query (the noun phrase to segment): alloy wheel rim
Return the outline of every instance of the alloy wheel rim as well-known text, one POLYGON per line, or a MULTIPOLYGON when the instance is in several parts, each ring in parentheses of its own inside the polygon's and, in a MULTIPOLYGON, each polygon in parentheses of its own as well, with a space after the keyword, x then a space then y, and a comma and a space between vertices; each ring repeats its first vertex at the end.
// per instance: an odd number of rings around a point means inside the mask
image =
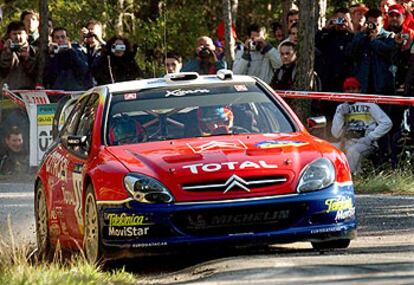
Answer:
POLYGON ((85 248, 86 254, 88 261, 92 262, 96 262, 98 257, 98 245, 99 241, 98 230, 98 218, 95 204, 92 195, 88 194, 86 201, 85 218, 86 221, 85 226, 85 248))

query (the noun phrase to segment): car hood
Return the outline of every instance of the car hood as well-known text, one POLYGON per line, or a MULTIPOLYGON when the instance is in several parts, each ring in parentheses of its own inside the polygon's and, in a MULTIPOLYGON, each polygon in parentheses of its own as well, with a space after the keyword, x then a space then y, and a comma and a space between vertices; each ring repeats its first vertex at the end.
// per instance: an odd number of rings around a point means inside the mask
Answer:
POLYGON ((155 178, 165 185, 172 193, 176 201, 193 201, 216 200, 266 196, 295 193, 298 180, 302 170, 308 163, 322 156, 313 137, 300 133, 282 133, 276 134, 241 135, 205 137, 154 142, 108 147, 109 151, 131 172, 144 174, 155 178))

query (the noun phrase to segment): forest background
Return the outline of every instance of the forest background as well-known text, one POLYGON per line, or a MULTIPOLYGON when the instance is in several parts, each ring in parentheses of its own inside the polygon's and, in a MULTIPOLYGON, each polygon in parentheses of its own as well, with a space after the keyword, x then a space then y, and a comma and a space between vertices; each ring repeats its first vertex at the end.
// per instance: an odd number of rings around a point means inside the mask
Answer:
MULTIPOLYGON (((103 22, 106 40, 117 33, 125 36, 138 46, 136 57, 138 64, 144 71, 146 77, 154 77, 163 74, 163 55, 168 51, 174 50, 180 53, 185 61, 194 56, 196 38, 202 35, 207 35, 216 39, 216 25, 223 19, 223 1, 215 0, 166 0, 162 1, 152 0, 48 0, 49 16, 53 19, 54 27, 65 27, 68 31, 72 41, 78 41, 80 29, 91 19, 96 19, 103 22)), ((255 23, 261 24, 267 27, 268 34, 271 34, 271 24, 276 21, 282 21, 283 17, 291 5, 298 1, 285 0, 281 1, 257 0, 232 0, 231 5, 233 22, 239 39, 244 41, 247 28, 250 24, 255 23)), ((11 21, 18 20, 21 12, 26 9, 39 10, 39 0, 1 0, 0 5, 3 11, 3 20, 0 24, 0 34, 4 37, 7 24, 11 21)), ((347 7, 352 4, 364 2, 368 7, 375 7, 379 6, 379 0, 355 1, 331 0, 314 1, 320 5, 326 7, 326 12, 320 16, 329 17, 337 7, 347 7)))

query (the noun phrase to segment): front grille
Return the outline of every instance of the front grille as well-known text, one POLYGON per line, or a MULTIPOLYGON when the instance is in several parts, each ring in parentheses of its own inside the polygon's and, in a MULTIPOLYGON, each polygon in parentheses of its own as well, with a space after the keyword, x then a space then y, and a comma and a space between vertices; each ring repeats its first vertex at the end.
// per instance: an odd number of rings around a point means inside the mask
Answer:
POLYGON ((301 218, 307 209, 307 203, 291 203, 280 205, 263 205, 245 206, 202 210, 196 211, 185 211, 173 214, 172 220, 176 227, 184 233, 194 235, 221 235, 226 234, 249 233, 263 232, 272 231, 288 227, 293 224, 301 218))
POLYGON ((281 176, 258 177, 242 178, 236 175, 232 175, 231 177, 225 180, 215 181, 209 181, 208 183, 198 184, 188 184, 182 185, 182 189, 186 191, 195 191, 200 192, 204 191, 215 192, 227 192, 231 188, 239 188, 247 190, 250 190, 250 188, 256 188, 279 185, 284 183, 288 180, 285 176, 281 176))

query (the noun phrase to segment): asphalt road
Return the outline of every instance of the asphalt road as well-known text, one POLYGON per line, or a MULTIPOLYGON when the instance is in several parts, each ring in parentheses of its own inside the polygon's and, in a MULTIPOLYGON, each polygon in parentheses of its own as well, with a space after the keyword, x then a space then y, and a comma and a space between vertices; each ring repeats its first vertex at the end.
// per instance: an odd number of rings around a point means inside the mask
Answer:
MULTIPOLYGON (((381 195, 358 195, 357 200, 357 217, 359 222, 358 237, 347 250, 339 250, 324 252, 313 251, 308 243, 295 243, 284 245, 276 245, 266 248, 226 250, 212 248, 198 251, 192 250, 162 257, 149 257, 122 262, 116 262, 109 265, 111 269, 126 265, 126 270, 136 273, 141 284, 414 284, 414 197, 381 195)), ((11 232, 16 243, 31 244, 35 241, 33 207, 33 187, 31 183, 9 183, 1 182, 0 187, 0 235, 3 239, 10 240, 11 232)))

